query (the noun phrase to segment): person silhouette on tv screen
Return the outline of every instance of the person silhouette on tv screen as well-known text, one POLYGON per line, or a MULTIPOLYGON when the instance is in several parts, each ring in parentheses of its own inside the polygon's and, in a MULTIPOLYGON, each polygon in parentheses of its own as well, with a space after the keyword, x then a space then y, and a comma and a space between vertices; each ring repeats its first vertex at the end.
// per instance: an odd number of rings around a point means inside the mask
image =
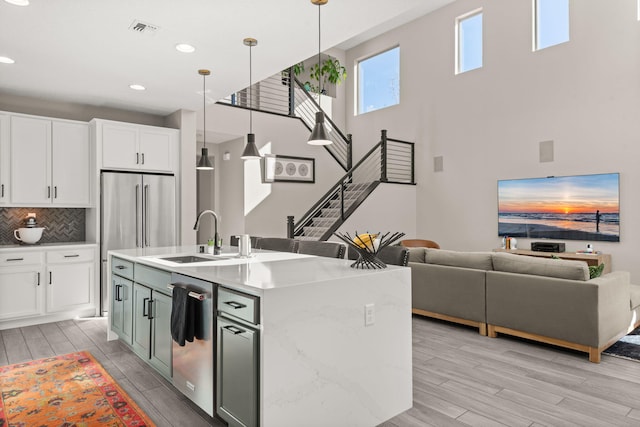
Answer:
POLYGON ((601 217, 600 211, 598 210, 597 210, 595 215, 596 225, 596 231, 599 232, 599 225, 601 217))

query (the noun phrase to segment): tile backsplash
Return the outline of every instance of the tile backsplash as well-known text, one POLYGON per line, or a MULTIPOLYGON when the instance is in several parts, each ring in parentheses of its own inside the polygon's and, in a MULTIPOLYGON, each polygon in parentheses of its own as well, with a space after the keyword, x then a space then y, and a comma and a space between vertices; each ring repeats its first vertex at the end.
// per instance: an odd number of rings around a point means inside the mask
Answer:
POLYGON ((35 213, 38 227, 45 227, 40 243, 85 242, 85 208, 0 208, 0 245, 7 245, 21 243, 14 236, 14 230, 25 226, 25 223, 28 213, 35 213))

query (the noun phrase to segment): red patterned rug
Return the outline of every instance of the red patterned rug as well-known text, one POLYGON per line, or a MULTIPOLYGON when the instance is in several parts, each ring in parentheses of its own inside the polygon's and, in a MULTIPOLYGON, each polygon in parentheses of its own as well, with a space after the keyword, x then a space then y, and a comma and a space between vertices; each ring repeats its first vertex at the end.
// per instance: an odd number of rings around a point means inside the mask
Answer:
POLYGON ((119 386, 89 352, 80 352, 22 363, 0 367, 0 427, 55 426, 155 426, 145 414, 119 386))

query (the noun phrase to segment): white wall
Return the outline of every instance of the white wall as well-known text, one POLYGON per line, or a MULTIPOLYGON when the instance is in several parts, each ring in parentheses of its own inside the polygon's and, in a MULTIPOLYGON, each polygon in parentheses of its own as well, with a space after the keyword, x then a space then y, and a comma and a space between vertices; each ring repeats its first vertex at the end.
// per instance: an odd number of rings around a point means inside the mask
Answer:
MULTIPOLYGON (((640 129, 640 23, 637 19, 636 1, 571 1, 570 42, 532 53, 531 1, 494 0, 490 2, 460 0, 442 9, 349 50, 345 61, 351 68, 358 59, 400 44, 401 66, 401 105, 355 117, 353 97, 347 96, 346 125, 357 141, 376 141, 379 128, 388 128, 390 137, 417 142, 417 237, 438 241, 444 249, 487 250, 498 247, 497 220, 497 180, 501 179, 612 172, 621 173, 621 243, 595 243, 595 249, 613 254, 613 268, 632 271, 632 280, 640 281, 640 266, 635 260, 636 245, 640 238, 640 196, 633 188, 640 179, 638 164, 640 129), (454 27, 455 17, 483 6, 484 44, 484 67, 459 75, 454 75, 454 27), (539 163, 539 141, 555 141, 555 162, 539 163), (433 173, 433 156, 444 156, 444 172, 433 173)), ((587 242, 566 241, 568 251, 582 250, 587 242)), ((353 79, 347 82, 347 93, 354 94, 353 79)), ((529 247, 530 240, 520 239, 519 247, 529 247)), ((366 147, 355 145, 357 159, 366 147)))

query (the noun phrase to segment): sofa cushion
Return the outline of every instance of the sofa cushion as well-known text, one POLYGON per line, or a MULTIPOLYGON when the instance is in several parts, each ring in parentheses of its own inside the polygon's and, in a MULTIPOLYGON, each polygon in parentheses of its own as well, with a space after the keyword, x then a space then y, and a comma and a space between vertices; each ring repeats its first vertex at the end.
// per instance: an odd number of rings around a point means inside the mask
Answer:
POLYGON ((412 247, 407 249, 409 249, 409 255, 408 262, 414 262, 425 263, 425 249, 427 248, 421 247, 412 247))
POLYGON ((492 254, 489 252, 464 252, 444 250, 440 249, 426 248, 425 251, 425 262, 429 264, 433 264, 457 267, 485 270, 493 270, 492 259, 492 254))
POLYGON ((564 279, 585 281, 589 280, 590 276, 588 267, 586 263, 582 261, 563 260, 519 255, 504 253, 493 253, 493 264, 494 270, 506 272, 524 274, 544 276, 564 279))

